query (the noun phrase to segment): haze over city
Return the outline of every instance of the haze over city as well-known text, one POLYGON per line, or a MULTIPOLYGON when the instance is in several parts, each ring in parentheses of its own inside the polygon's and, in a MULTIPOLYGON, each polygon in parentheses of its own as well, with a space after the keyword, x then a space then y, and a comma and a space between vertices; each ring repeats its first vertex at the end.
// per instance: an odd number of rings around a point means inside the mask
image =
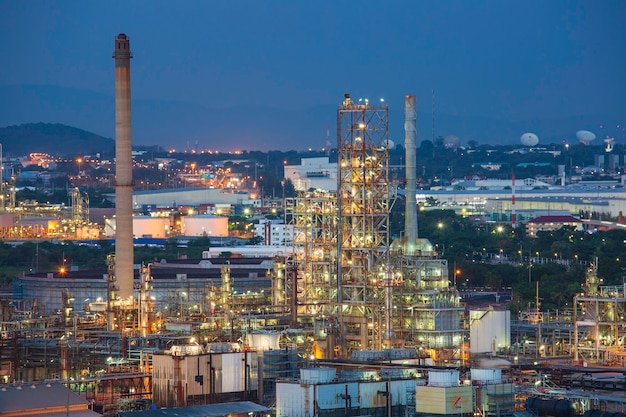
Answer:
POLYGON ((620 1, 438 2, 275 2, 238 1, 234 2, 33 2, 0 1, 0 51, 5 58, 0 70, 0 126, 41 121, 75 126, 108 137, 114 138, 114 79, 112 75, 111 42, 118 33, 128 33, 134 57, 132 64, 133 143, 181 149, 186 146, 220 150, 247 149, 261 150, 323 148, 327 130, 335 143, 335 111, 346 91, 355 98, 384 99, 390 104, 390 138, 399 144, 402 140, 402 100, 407 93, 417 95, 418 142, 433 138, 433 90, 436 117, 435 135, 458 135, 464 145, 470 140, 486 143, 515 143, 524 131, 535 131, 542 143, 575 141, 574 133, 581 128, 594 131, 600 139, 608 135, 623 143, 626 139, 624 132, 626 102, 624 40, 626 36, 626 4, 620 1))

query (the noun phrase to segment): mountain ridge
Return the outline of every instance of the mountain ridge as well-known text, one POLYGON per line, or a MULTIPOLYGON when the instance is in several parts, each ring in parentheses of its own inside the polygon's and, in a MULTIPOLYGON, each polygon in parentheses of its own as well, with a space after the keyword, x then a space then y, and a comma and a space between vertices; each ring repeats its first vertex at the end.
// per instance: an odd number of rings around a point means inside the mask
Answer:
POLYGON ((0 128, 0 143, 3 147, 3 155, 16 156, 22 156, 34 152, 48 153, 55 156, 68 155, 80 155, 100 153, 110 154, 114 151, 115 143, 113 139, 104 137, 89 131, 59 123, 27 123, 0 128))

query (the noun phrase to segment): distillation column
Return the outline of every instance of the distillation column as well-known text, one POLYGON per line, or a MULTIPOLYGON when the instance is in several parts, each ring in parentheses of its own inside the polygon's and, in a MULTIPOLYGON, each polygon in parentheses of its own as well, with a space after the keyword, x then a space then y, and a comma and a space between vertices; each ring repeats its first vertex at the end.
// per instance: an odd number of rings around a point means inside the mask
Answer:
POLYGON ((408 245, 404 248, 413 247, 418 236, 417 214, 416 195, 416 100, 415 96, 405 96, 405 127, 406 171, 405 175, 406 179, 406 195, 405 218, 405 237, 408 245))
POLYGON ((133 187, 132 168, 131 102, 130 77, 130 60, 132 56, 130 49, 128 37, 124 34, 119 34, 115 41, 115 48, 113 54, 115 61, 115 74, 116 152, 116 173, 115 177, 116 215, 115 262, 115 277, 117 284, 119 297, 125 301, 130 299, 134 296, 133 285, 134 272, 133 265, 132 198, 133 187))
POLYGON ((371 104, 366 100, 355 103, 347 93, 338 110, 338 197, 337 280, 337 299, 338 315, 342 328, 341 343, 346 354, 355 349, 380 349, 383 336, 381 329, 383 325, 384 287, 389 241, 388 225, 389 221, 388 142, 388 106, 384 104, 371 104))

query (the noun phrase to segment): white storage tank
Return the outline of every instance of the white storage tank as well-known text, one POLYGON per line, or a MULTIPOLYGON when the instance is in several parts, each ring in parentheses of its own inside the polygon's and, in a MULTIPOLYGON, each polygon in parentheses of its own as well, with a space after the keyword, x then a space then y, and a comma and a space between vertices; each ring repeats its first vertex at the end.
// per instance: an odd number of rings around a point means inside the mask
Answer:
POLYGON ((272 350, 280 350, 279 342, 280 334, 277 332, 255 332, 247 334, 248 343, 251 349, 259 351, 272 350))
POLYGON ((496 310, 491 308, 484 310, 470 310, 470 353, 474 354, 481 353, 495 353, 497 350, 510 347, 510 334, 511 322, 509 310, 496 310))
POLYGON ((459 370, 429 370, 428 373, 428 386, 435 387, 455 387, 459 385, 459 370))
POLYGON ((146 237, 155 238, 164 238, 169 235, 169 231, 170 223, 169 218, 163 217, 141 216, 133 216, 133 235, 138 238, 146 237))
POLYGON ((336 376, 336 368, 301 368, 300 371, 300 384, 323 384, 331 382, 336 376))
POLYGON ((181 220, 183 235, 188 236, 228 236, 228 218, 218 216, 208 215, 183 216, 181 220))
MULTIPOLYGON (((170 222, 169 218, 162 217, 140 216, 134 216, 132 221, 133 225, 133 235, 137 238, 147 237, 158 238, 164 238, 169 236, 169 232, 170 222)), ((114 237, 116 233, 116 218, 105 219, 104 235, 108 237, 114 237)))
POLYGON ((478 382, 481 384, 498 384, 502 382, 502 369, 498 368, 471 368, 471 380, 478 382))

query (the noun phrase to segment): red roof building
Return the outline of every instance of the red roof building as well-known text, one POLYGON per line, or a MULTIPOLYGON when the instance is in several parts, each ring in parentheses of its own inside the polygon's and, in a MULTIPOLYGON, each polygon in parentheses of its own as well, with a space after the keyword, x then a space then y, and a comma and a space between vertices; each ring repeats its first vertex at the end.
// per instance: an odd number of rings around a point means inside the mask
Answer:
POLYGON ((528 221, 526 228, 528 236, 532 237, 536 237, 538 232, 543 231, 551 231, 559 229, 565 226, 574 226, 576 230, 582 230, 582 221, 571 216, 565 215, 558 215, 552 216, 549 215, 545 216, 541 216, 528 221))

